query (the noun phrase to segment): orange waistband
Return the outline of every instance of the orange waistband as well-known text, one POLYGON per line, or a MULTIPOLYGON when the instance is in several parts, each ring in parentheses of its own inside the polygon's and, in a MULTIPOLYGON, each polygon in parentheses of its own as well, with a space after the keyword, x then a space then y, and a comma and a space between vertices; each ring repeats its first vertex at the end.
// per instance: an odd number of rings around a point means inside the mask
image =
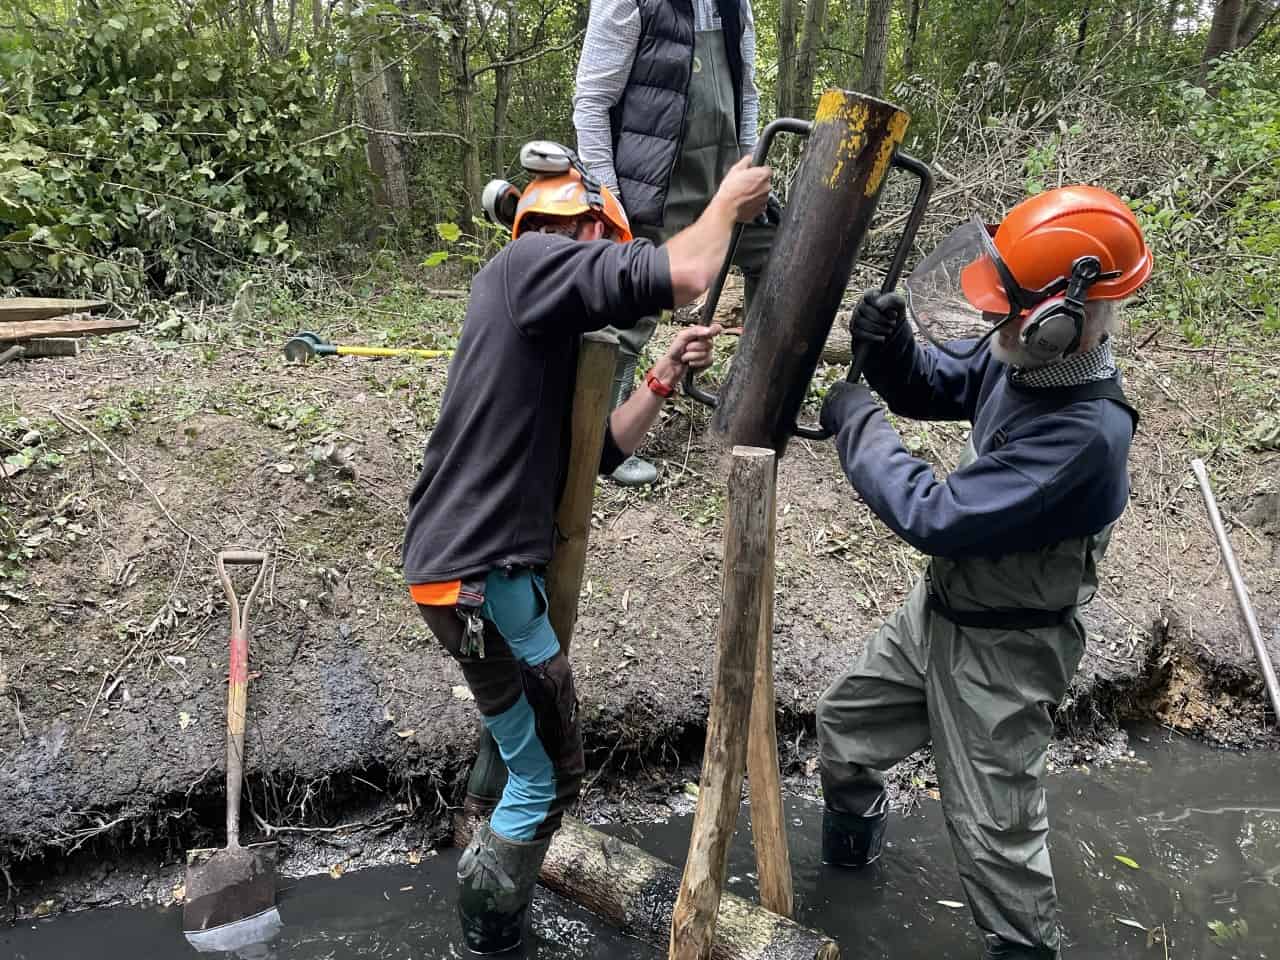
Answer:
POLYGON ((461 580, 410 585, 411 598, 418 604, 432 606, 453 605, 457 603, 461 587, 461 580))

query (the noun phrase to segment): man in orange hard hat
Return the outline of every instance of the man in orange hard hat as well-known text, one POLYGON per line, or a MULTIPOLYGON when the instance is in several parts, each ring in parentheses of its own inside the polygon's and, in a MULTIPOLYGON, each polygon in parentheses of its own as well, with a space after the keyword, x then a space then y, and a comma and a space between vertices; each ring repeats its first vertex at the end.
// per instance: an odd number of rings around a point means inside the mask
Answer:
POLYGON ((930 559, 926 575, 818 702, 817 720, 824 799, 823 860, 856 868, 879 857, 888 812, 882 772, 929 742, 933 744, 941 799, 964 890, 989 958, 1054 958, 1061 949, 1042 780, 1054 713, 1082 657, 1086 636, 1079 610, 1098 590, 1097 567, 1128 498, 1127 458, 1138 417, 1123 394, 1111 346, 1120 304, 1150 276, 1152 259, 1134 215, 1119 198, 1099 188, 1076 186, 1049 191, 1016 205, 995 230, 974 219, 955 231, 915 270, 905 284, 907 295, 867 293, 850 322, 854 340, 872 344, 866 380, 895 414, 921 420, 969 420, 973 427, 960 465, 944 478, 907 450, 868 386, 839 383, 827 394, 822 413, 851 484, 881 520, 930 559), (931 345, 918 345, 904 321, 908 309, 931 345))
MULTIPOLYGON (((568 467, 570 417, 581 334, 611 325, 625 327, 645 316, 692 301, 711 284, 726 253, 733 225, 756 217, 767 202, 771 171, 742 162, 732 169, 702 217, 662 246, 632 238, 627 216, 608 189, 594 182, 565 147, 537 141, 522 149, 521 162, 535 177, 523 193, 497 180, 485 190, 485 208, 513 229, 513 240, 477 273, 437 421, 426 446, 421 473, 412 492, 403 555, 405 576, 427 626, 460 666, 500 758, 487 761, 506 770, 500 798, 458 862, 459 913, 467 948, 487 956, 519 945, 528 902, 550 840, 579 789, 584 763, 573 674, 549 620, 543 575, 555 542, 555 513, 568 467)), ((684 328, 648 372, 645 387, 610 413, 599 470, 609 473, 634 450, 687 370, 709 365, 717 326, 684 328)))

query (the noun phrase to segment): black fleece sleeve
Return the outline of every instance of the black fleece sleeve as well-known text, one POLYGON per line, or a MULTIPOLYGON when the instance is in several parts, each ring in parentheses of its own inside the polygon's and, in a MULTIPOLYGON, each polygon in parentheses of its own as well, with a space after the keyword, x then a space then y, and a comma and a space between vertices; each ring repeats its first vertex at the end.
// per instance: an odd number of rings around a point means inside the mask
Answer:
POLYGON ((610 326, 630 328, 642 318, 672 307, 674 300, 667 251, 641 239, 622 244, 611 241, 575 241, 559 235, 537 233, 524 235, 513 243, 505 260, 507 308, 514 324, 524 336, 537 337, 584 333, 610 326))

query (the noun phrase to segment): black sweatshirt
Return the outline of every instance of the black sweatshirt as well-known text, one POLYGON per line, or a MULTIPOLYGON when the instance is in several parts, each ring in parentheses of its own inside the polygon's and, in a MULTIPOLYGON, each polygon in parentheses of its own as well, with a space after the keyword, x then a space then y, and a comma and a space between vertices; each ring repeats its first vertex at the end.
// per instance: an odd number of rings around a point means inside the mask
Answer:
MULTIPOLYGON (((543 566, 550 560, 555 538, 554 518, 568 468, 571 414, 581 333, 610 326, 625 328, 674 304, 667 253, 648 242, 576 241, 559 235, 532 233, 511 242, 476 275, 457 350, 451 363, 439 419, 429 438, 420 475, 411 494, 403 556, 404 574, 409 585, 470 578, 504 566, 543 566)), ((612 472, 624 457, 607 430, 600 472, 612 472)))

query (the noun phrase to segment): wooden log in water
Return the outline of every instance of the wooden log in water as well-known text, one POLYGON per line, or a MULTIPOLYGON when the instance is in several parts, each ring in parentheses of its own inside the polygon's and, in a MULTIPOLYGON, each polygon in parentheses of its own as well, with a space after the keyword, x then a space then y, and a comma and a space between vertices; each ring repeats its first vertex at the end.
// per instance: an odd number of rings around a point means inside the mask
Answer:
MULTIPOLYGON (((659 948, 666 946, 681 875, 678 868, 626 842, 604 834, 568 817, 552 841, 540 875, 541 884, 591 911, 624 933, 659 948)), ((829 936, 804 927, 733 894, 725 894, 720 901, 715 939, 711 951, 711 960, 840 960, 839 947, 829 936)), ((478 821, 471 820, 462 825, 460 841, 466 842, 478 821)))

